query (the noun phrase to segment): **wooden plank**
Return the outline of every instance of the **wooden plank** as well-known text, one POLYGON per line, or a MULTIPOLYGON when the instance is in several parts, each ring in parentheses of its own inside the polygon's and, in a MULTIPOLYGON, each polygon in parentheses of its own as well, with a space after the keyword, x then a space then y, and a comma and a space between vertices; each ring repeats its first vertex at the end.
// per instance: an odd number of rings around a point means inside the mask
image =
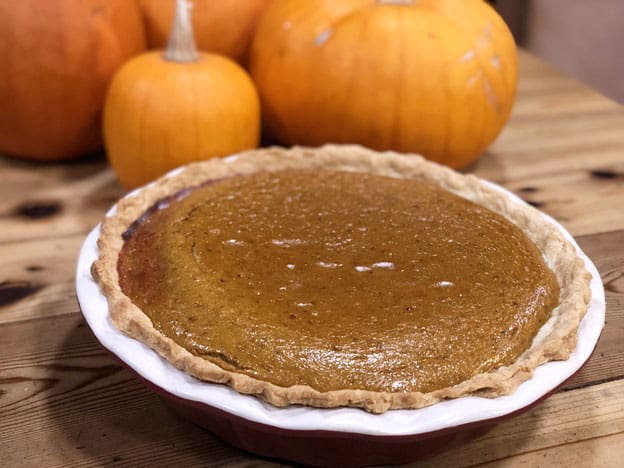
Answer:
POLYGON ((0 275, 0 324, 15 321, 56 316, 71 313, 75 314, 78 310, 75 294, 74 281, 78 254, 85 237, 83 234, 51 239, 42 239, 19 242, 0 243, 0 256, 3 260, 0 275))
POLYGON ((62 236, 86 232, 99 222, 105 212, 124 192, 117 183, 112 171, 106 167, 106 163, 102 156, 83 159, 70 164, 41 164, 24 162, 0 156, 0 172, 2 176, 0 187, 0 243, 62 236))
POLYGON ((575 236, 624 229, 624 210, 620 209, 623 201, 624 179, 624 160, 616 163, 608 159, 602 160, 599 156, 587 168, 575 168, 571 162, 569 170, 561 170, 542 176, 535 174, 514 174, 506 176, 503 170, 498 178, 509 178, 502 184, 522 198, 553 217, 575 236))
POLYGON ((133 466, 163 466, 175 463, 192 464, 220 463, 242 459, 242 453, 217 441, 214 436, 178 418, 167 409, 156 396, 147 390, 117 364, 96 342, 79 315, 64 316, 0 326, 0 417, 0 443, 3 466, 98 466, 116 461, 133 466))
POLYGON ((606 323, 593 356, 583 368, 563 386, 567 389, 581 387, 592 383, 615 378, 624 378, 624 231, 618 231, 613 233, 607 233, 581 237, 578 240, 581 247, 593 260, 600 272, 604 286, 607 306, 606 323))
POLYGON ((612 164, 601 165, 596 164, 595 169, 569 172, 543 177, 536 176, 521 179, 509 184, 519 196, 555 218, 570 232, 576 236, 621 229, 624 222, 624 210, 619 209, 623 201, 624 177, 616 174, 624 174, 624 164, 621 168, 612 164))
MULTIPOLYGON (((598 163, 586 160, 588 156, 597 155, 599 164, 608 161, 621 164, 621 158, 614 157, 613 153, 624 148, 624 135, 621 130, 624 123, 624 112, 619 110, 580 116, 575 113, 569 114, 565 112, 558 116, 537 122, 538 115, 531 116, 526 120, 512 120, 495 144, 489 149, 488 154, 497 155, 497 161, 506 165, 489 169, 496 176, 514 177, 513 173, 500 173, 491 169, 513 167, 523 176, 535 174, 543 176, 561 170, 588 169, 598 163), (574 161, 573 168, 561 163, 574 161)), ((478 164, 474 170, 479 174, 483 170, 481 166, 488 162, 486 157, 484 164, 478 164)))
MULTIPOLYGON (((534 464, 536 460, 548 466, 573 466, 565 462, 573 459, 578 461, 584 450, 593 450, 597 461, 603 460, 608 461, 620 460, 624 454, 624 446, 616 444, 624 438, 624 379, 612 382, 554 395, 528 413, 504 422, 497 426, 492 431, 464 446, 452 449, 445 453, 426 461, 414 465, 422 468, 443 466, 466 467, 489 462, 496 466, 517 466, 512 463, 526 462, 528 466, 539 466, 534 464), (581 451, 565 456, 565 450, 573 450, 573 444, 578 444, 581 451), (503 459, 505 464, 498 465, 503 459)), ((608 463, 592 466, 616 466, 608 463)))
POLYGON ((606 97, 599 92, 589 87, 578 79, 568 76, 564 74, 554 66, 548 63, 527 51, 519 49, 519 71, 520 79, 518 85, 518 101, 530 100, 537 96, 542 96, 549 93, 556 93, 568 91, 574 91, 578 93, 582 93, 585 101, 591 101, 602 107, 608 106, 617 107, 621 107, 618 102, 606 97))
POLYGON ((545 466, 554 468, 584 467, 615 467, 622 464, 622 448, 624 444, 624 432, 613 435, 575 442, 516 455, 500 460, 483 464, 482 467, 511 468, 520 466, 533 467, 545 466))

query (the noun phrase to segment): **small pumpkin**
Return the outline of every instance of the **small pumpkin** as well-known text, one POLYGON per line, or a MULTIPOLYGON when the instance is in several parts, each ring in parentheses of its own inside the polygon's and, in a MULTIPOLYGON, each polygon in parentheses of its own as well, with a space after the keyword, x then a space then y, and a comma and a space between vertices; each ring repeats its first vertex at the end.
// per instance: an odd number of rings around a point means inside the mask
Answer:
POLYGON ((260 92, 266 127, 276 140, 285 144, 319 145, 326 142, 357 143, 379 150, 391 149, 406 152, 415 152, 456 168, 465 166, 477 158, 494 139, 507 121, 514 101, 517 79, 517 56, 513 38, 504 22, 494 10, 482 0, 285 0, 270 4, 258 25, 251 52, 250 70, 260 92))
POLYGON ((114 73, 124 61, 145 49, 145 34, 138 6, 128 0, 25 0, 15 1, 1 0, 0 8, 0 152, 27 159, 45 161, 70 159, 101 148, 101 111, 107 86, 114 73))
MULTIPOLYGON (((193 26, 197 45, 200 50, 218 53, 228 56, 240 62, 245 60, 257 19, 270 0, 193 0, 193 26)), ((161 48, 166 45, 174 14, 174 2, 170 0, 140 0, 140 4, 144 17, 147 32, 148 44, 150 48, 161 48)))
POLYGON ((193 39, 188 0, 178 0, 175 20, 169 44, 165 52, 157 51, 141 54, 124 65, 113 79, 105 103, 103 128, 108 158, 121 184, 127 188, 133 188, 154 179, 179 165, 216 156, 221 156, 255 147, 259 144, 260 111, 257 91, 250 77, 240 66, 230 59, 219 55, 197 52, 193 39))

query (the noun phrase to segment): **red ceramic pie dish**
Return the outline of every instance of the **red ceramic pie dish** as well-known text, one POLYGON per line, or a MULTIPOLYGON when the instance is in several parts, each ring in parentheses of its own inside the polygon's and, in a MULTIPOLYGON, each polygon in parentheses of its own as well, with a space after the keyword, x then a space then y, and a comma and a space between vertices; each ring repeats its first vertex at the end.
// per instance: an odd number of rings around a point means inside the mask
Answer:
POLYGON ((350 432, 323 430, 292 430, 259 423, 237 416, 205 403, 182 398, 166 391, 143 378, 123 362, 118 360, 150 389, 159 395, 169 407, 182 417, 199 426, 208 430, 232 445, 251 453, 271 458, 277 458, 313 466, 353 467, 386 464, 402 464, 432 456, 485 434, 498 423, 529 410, 548 397, 555 390, 544 395, 533 403, 506 415, 414 435, 380 436, 350 432))
MULTIPOLYGON (((582 367, 591 355, 602 330, 605 314, 604 290, 596 268, 577 246, 578 252, 592 276, 591 285, 592 298, 586 315, 580 325, 577 347, 568 360, 549 362, 538 367, 533 377, 519 386, 513 394, 492 398, 484 398, 471 396, 445 401, 418 410, 392 410, 382 414, 372 414, 356 408, 323 409, 298 406, 277 408, 253 396, 240 394, 225 385, 202 382, 175 368, 148 347, 117 330, 109 319, 107 301, 90 273, 91 264, 98 257, 99 225, 86 238, 79 257, 76 278, 77 295, 83 315, 98 341, 151 389, 157 393, 182 416, 214 433, 227 442, 255 454, 313 465, 356 466, 376 464, 403 463, 435 454, 449 447, 471 439, 485 432, 498 422, 526 411, 545 398, 582 367)), ((553 220, 546 218, 556 226, 576 245, 565 229, 553 220)), ((507 196, 516 197, 498 186, 507 196)))

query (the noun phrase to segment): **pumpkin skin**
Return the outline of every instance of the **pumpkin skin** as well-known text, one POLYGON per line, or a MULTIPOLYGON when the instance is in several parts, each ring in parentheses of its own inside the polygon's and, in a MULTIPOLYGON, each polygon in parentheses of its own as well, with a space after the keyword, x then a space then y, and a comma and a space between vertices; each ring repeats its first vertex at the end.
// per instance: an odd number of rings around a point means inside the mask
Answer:
POLYGON ((0 152, 30 160, 55 161, 70 159, 101 148, 101 110, 108 83, 119 66, 130 57, 145 49, 145 34, 138 6, 133 2, 125 0, 22 0, 18 1, 0 0, 0 108, 0 152))
POLYGON ((165 60, 162 50, 141 54, 124 65, 113 79, 107 96, 104 113, 104 134, 109 161, 121 184, 128 189, 147 183, 179 165, 216 156, 222 156, 258 146, 260 129, 260 111, 258 95, 252 80, 240 66, 228 58, 213 54, 200 53, 198 61, 183 63, 165 60))
MULTIPOLYGON (((218 53, 228 56, 241 63, 245 61, 251 40, 258 18, 270 0, 193 0, 193 27, 196 43, 200 50, 218 53)), ((166 46, 174 16, 175 4, 174 0, 139 0, 144 17, 149 48, 162 48, 166 46)))
POLYGON ((496 137, 508 119, 514 100, 517 81, 517 56, 514 40, 506 25, 494 10, 481 0, 433 0, 377 2, 370 0, 285 0, 274 3, 267 9, 258 26, 251 51, 250 70, 259 90, 267 129, 276 140, 284 144, 319 145, 328 142, 361 144, 376 149, 420 153, 428 158, 460 169, 475 160, 496 137))

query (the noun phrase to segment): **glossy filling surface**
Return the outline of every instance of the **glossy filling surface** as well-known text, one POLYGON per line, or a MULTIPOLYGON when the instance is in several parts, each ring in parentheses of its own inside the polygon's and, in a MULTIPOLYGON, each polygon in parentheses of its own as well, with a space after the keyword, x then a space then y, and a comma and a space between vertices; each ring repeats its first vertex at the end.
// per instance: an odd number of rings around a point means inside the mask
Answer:
POLYGON ((159 201, 128 229, 117 266, 122 290, 152 321, 156 329, 192 353, 229 370, 282 386, 306 384, 320 391, 355 389, 395 392, 416 391, 427 392, 457 384, 473 376, 512 363, 527 348, 558 302, 559 290, 554 274, 545 264, 539 250, 516 226, 494 212, 447 192, 431 182, 397 179, 359 173, 302 170, 258 173, 212 181, 159 201))

